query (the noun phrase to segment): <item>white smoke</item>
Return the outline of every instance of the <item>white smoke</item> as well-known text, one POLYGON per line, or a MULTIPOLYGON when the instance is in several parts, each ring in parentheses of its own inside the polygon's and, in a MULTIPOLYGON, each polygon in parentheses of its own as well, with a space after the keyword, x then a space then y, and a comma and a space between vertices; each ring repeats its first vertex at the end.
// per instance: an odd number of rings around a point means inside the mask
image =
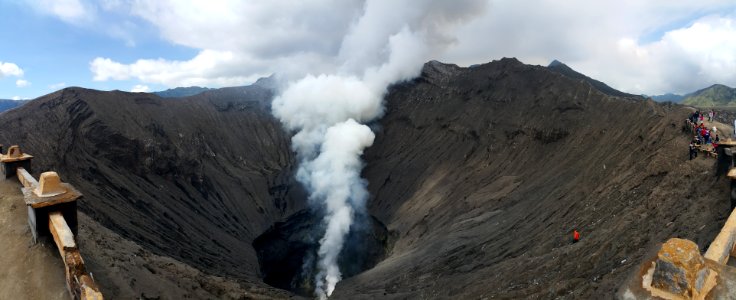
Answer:
POLYGON ((366 126, 358 123, 352 119, 337 124, 327 130, 320 154, 316 159, 305 164, 298 176, 306 176, 312 190, 312 196, 324 200, 325 210, 326 233, 320 242, 318 267, 319 271, 315 279, 315 286, 318 295, 322 298, 331 294, 336 284, 341 278, 341 274, 337 264, 338 255, 342 249, 344 239, 349 230, 353 220, 354 209, 363 209, 367 197, 366 182, 360 178, 360 171, 362 167, 360 156, 365 148, 371 146, 375 137, 372 131, 366 126))
POLYGON ((368 126, 362 124, 379 118, 383 113, 382 100, 390 84, 410 79, 418 76, 424 62, 452 43, 449 32, 453 25, 481 12, 486 1, 469 0, 461 1, 404 1, 370 0, 365 2, 362 16, 356 20, 344 38, 337 59, 336 74, 307 75, 300 79, 289 83, 272 104, 273 113, 288 129, 296 132, 292 139, 292 146, 301 162, 296 178, 310 190, 310 203, 324 210, 326 230, 318 251, 318 270, 315 280, 315 294, 321 299, 329 298, 341 277, 337 259, 356 212, 363 212, 368 195, 366 188, 367 182, 359 176, 363 166, 360 157, 365 149, 373 144, 375 136, 368 126))

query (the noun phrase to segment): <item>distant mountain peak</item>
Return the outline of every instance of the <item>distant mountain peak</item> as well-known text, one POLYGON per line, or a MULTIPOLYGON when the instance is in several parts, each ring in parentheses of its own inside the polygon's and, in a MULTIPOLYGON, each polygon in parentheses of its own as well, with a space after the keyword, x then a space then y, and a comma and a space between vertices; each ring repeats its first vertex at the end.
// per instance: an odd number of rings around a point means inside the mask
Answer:
POLYGON ((714 84, 707 88, 709 89, 713 88, 724 89, 732 89, 732 88, 728 86, 723 84, 717 84, 719 83, 715 84, 714 84))
POLYGON ((635 95, 630 94, 619 91, 611 87, 600 81, 596 80, 576 71, 565 64, 555 59, 549 65, 547 69, 552 71, 563 75, 570 78, 583 80, 589 83, 595 88, 605 94, 613 96, 626 97, 635 97, 635 95))
POLYGON ((725 106, 736 106, 736 89, 730 87, 722 84, 714 84, 706 88, 697 91, 688 95, 682 102, 684 104, 700 107, 725 106))
POLYGON ((259 86, 268 89, 274 89, 276 88, 278 83, 275 77, 273 74, 267 77, 262 77, 258 79, 257 79, 255 83, 252 84, 255 86, 259 86))
POLYGON ((563 65, 565 65, 565 64, 555 59, 548 65, 548 68, 555 67, 563 65))

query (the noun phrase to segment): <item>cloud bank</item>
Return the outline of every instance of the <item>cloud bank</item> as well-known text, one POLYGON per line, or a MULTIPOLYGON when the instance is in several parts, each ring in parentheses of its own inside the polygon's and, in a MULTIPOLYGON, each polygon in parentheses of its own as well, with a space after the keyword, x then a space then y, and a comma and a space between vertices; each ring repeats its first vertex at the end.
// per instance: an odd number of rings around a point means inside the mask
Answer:
MULTIPOLYGON (((561 60, 576 69, 626 92, 639 93, 687 92, 715 83, 723 83, 736 87, 736 78, 727 70, 736 58, 736 48, 732 41, 735 34, 736 4, 728 0, 638 1, 634 0, 593 2, 581 0, 554 2, 539 0, 506 1, 486 0, 487 11, 470 23, 459 26, 457 36, 447 41, 448 51, 430 58, 463 65, 480 63, 504 57, 516 57, 527 63, 547 65, 553 59, 561 60)), ((344 57, 345 53, 359 53, 355 57, 375 62, 378 53, 366 53, 364 49, 349 48, 344 39, 356 19, 364 14, 366 1, 348 0, 269 1, 256 3, 237 1, 104 1, 105 5, 95 5, 82 0, 77 0, 82 8, 97 8, 88 14, 101 14, 110 10, 127 15, 134 28, 152 26, 166 41, 199 50, 198 54, 190 59, 145 58, 124 62, 102 54, 91 62, 90 69, 97 81, 132 79, 169 86, 203 85, 214 86, 246 84, 261 76, 277 73, 297 77, 307 69, 315 73, 329 73, 341 68, 350 68, 350 63, 336 65, 334 57, 344 57)), ((401 22, 412 15, 399 15, 390 10, 378 19, 377 24, 401 22)), ((396 1, 388 5, 400 12, 407 7, 422 7, 422 3, 396 1)), ((352 37, 367 40, 382 33, 367 31, 352 37)), ((463 4, 439 3, 451 14, 463 4)), ((437 15, 426 18, 426 25, 431 26, 433 22, 442 23, 442 16, 437 15)), ((117 34, 131 34, 122 26, 117 34)))
POLYGON ((691 92, 715 83, 722 83, 736 87, 736 79, 729 73, 713 67, 717 65, 730 66, 736 58, 736 47, 731 41, 736 34, 733 25, 736 20, 736 4, 732 1, 711 0, 695 1, 639 1, 633 0, 592 2, 581 0, 559 1, 526 0, 522 1, 493 1, 487 14, 460 28, 457 43, 440 59, 465 65, 506 57, 516 57, 526 63, 546 65, 555 58, 577 70, 625 92, 655 94, 667 92, 691 92))

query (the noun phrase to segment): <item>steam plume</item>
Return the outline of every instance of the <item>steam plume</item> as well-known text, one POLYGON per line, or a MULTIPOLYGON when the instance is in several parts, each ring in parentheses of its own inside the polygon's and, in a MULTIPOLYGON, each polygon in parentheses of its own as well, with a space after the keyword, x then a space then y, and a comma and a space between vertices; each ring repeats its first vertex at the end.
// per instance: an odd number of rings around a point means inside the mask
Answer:
POLYGON ((383 113, 382 100, 390 84, 417 77, 424 62, 451 43, 449 31, 454 25, 482 11, 486 1, 469 0, 461 1, 405 1, 369 0, 364 3, 362 16, 356 20, 341 44, 335 74, 307 75, 300 79, 289 83, 272 104, 273 113, 288 129, 296 132, 292 139, 292 146, 301 162, 296 178, 310 190, 309 203, 325 211, 326 232, 320 241, 318 271, 315 280, 315 294, 321 299, 329 298, 341 276, 337 259, 356 212, 363 212, 368 195, 366 188, 367 182, 359 176, 363 166, 360 157, 365 149, 373 144, 375 136, 368 126, 361 124, 379 118, 383 113))

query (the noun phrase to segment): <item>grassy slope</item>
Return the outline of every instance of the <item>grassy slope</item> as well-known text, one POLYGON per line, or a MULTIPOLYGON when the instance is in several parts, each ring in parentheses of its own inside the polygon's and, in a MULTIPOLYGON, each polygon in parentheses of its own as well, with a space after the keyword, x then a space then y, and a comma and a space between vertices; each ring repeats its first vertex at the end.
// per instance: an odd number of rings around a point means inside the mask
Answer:
POLYGON ((718 84, 698 91, 683 100, 683 104, 701 107, 726 106, 736 106, 736 90, 727 86, 718 84))

